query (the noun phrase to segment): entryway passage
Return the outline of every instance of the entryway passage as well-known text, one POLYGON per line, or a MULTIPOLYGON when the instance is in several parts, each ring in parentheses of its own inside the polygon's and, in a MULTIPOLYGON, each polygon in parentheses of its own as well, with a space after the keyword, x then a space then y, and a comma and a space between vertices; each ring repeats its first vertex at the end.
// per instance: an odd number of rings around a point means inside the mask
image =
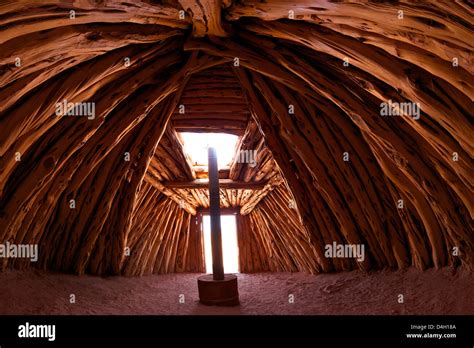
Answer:
MULTIPOLYGON (((221 215, 221 227, 224 273, 239 273, 237 234, 236 221, 235 215, 221 215)), ((206 273, 212 273, 212 253, 211 240, 210 215, 203 215, 204 233, 204 243, 206 267, 206 273)))

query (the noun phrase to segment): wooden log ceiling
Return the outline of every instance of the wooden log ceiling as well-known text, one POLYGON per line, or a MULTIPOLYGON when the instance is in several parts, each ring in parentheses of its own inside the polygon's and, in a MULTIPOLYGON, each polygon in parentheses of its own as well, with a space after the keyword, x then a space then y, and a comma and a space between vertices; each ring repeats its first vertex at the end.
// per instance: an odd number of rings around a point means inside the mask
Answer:
POLYGON ((181 96, 180 103, 181 108, 178 107, 175 111, 172 118, 172 124, 176 131, 181 132, 224 132, 237 135, 242 135, 245 130, 250 118, 250 113, 248 107, 238 80, 234 74, 231 67, 227 65, 222 65, 201 72, 192 76, 185 87, 181 96))
MULTIPOLYGON (((40 257, 36 267, 76 273, 136 275, 177 272, 204 272, 201 214, 209 207, 209 196, 183 148, 179 132, 223 132, 239 135, 237 151, 256 151, 256 167, 235 160, 227 171, 221 171, 221 208, 237 210, 241 272, 276 271, 326 272, 415 266, 420 269, 463 264, 474 269, 473 126, 473 5, 469 1, 433 0, 416 1, 240 0, 125 0, 17 1, 0 1, 0 222, 0 243, 39 244, 40 257), (324 256, 324 245, 333 243, 365 245, 367 257, 363 262, 324 256), (95 113, 89 117, 57 116, 58 102, 91 104, 95 113), (382 116, 382 106, 392 102, 420 106, 418 116, 382 116)), ((0 268, 24 268, 32 265, 24 260, 2 258, 0 268)))

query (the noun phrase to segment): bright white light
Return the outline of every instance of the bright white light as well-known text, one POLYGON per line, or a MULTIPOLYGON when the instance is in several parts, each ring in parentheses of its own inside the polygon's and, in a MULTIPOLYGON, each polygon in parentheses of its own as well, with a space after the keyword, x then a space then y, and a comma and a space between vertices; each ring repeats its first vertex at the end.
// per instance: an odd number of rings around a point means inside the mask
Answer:
POLYGON ((184 148, 186 152, 190 157, 194 165, 207 167, 208 163, 208 146, 213 147, 216 149, 218 160, 218 165, 219 169, 228 167, 232 161, 236 150, 235 148, 239 136, 222 133, 180 133, 184 143, 184 148))
MULTIPOLYGON (((222 241, 223 259, 224 273, 238 273, 239 266, 238 265, 238 245, 237 238, 236 219, 235 215, 221 215, 221 231, 222 241)), ((204 243, 206 267, 206 273, 212 273, 212 251, 211 240, 210 215, 203 215, 204 233, 204 243)))

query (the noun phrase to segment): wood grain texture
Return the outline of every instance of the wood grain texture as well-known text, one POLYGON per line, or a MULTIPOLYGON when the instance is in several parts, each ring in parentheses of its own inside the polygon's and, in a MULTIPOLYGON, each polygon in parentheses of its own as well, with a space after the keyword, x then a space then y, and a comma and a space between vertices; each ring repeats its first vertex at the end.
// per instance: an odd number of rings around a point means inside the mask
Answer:
MULTIPOLYGON (((474 270, 473 103, 474 98, 472 5, 467 1, 442 0, 379 2, 312 0, 230 0, 134 1, 129 0, 5 1, 0 6, 0 243, 39 244, 39 259, 35 267, 74 273, 137 275, 205 271, 202 238, 202 209, 210 207, 207 188, 185 186, 202 175, 191 164, 178 132, 224 132, 239 135, 237 154, 255 150, 256 165, 234 160, 221 179, 239 182, 239 186, 220 189, 220 207, 238 210, 240 265, 242 272, 273 271, 327 272, 389 268, 400 269, 412 265, 421 268, 464 265, 474 270), (365 245, 365 261, 325 257, 325 245, 335 243, 365 245), (59 102, 94 104, 94 117, 56 115, 59 102), (419 115, 383 116, 381 109, 390 102, 419 106, 419 115), (266 183, 263 187, 253 188, 254 183, 266 183)), ((0 269, 31 267, 29 260, 2 258, 0 269)))

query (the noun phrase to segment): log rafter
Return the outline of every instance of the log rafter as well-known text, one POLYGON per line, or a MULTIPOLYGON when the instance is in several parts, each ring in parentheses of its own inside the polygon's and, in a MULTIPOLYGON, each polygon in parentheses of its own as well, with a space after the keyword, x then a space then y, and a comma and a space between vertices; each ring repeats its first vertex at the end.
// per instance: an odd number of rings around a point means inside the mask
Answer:
MULTIPOLYGON (((221 1, 217 0, 139 1, 120 0, 94 1, 3 1, 0 8, 0 242, 39 243, 40 251, 38 267, 77 273, 137 275, 204 271, 202 231, 202 215, 209 203, 208 195, 181 146, 178 131, 223 131, 239 135, 238 151, 257 151, 257 167, 235 161, 227 172, 220 194, 222 208, 238 211, 241 272, 272 271, 330 272, 389 267, 402 268, 413 265, 421 269, 463 264, 474 269, 472 104, 474 99, 472 7, 462 1, 338 2, 327 0, 221 1), (368 253, 364 262, 324 257, 324 245, 334 243, 365 244, 368 253), (381 106, 389 101, 420 104, 420 117, 381 117, 381 106), (94 118, 55 116, 57 104, 64 100, 73 103, 94 103, 94 118)), ((0 267, 29 267, 27 261, 3 259, 0 267)))

